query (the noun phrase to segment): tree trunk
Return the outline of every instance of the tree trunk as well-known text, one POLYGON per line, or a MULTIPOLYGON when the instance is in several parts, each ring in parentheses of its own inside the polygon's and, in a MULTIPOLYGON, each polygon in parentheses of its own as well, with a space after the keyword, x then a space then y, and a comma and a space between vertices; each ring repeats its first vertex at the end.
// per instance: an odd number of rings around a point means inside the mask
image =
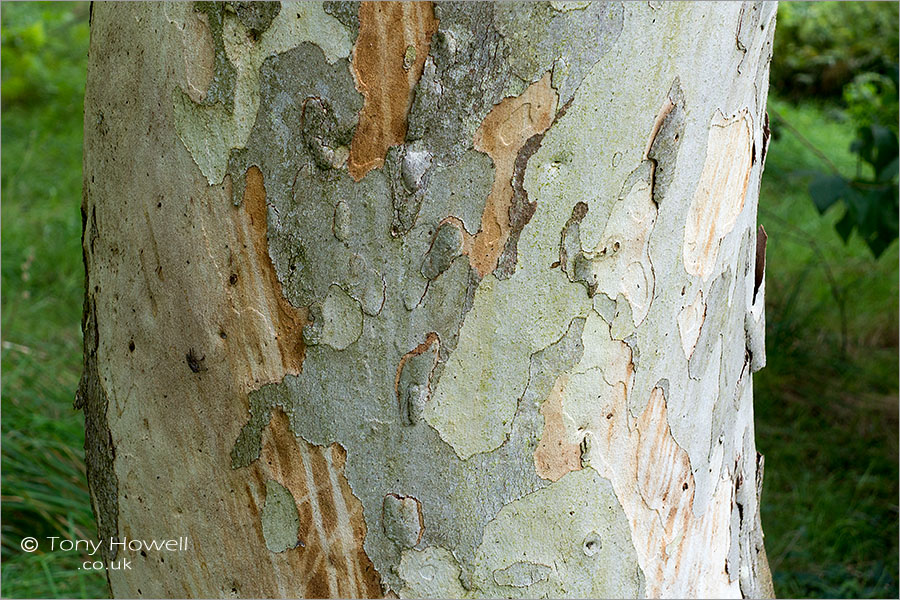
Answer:
POLYGON ((772 593, 759 518, 763 458, 755 452, 751 373, 763 365, 764 232, 754 224, 767 140, 765 105, 775 10, 769 3, 362 3, 197 3, 94 3, 86 100, 84 177, 85 369, 76 404, 85 408, 87 473, 106 560, 131 566, 107 572, 114 595, 137 597, 400 596, 503 597, 757 596, 772 593), (137 548, 136 542, 179 540, 178 549, 137 548))

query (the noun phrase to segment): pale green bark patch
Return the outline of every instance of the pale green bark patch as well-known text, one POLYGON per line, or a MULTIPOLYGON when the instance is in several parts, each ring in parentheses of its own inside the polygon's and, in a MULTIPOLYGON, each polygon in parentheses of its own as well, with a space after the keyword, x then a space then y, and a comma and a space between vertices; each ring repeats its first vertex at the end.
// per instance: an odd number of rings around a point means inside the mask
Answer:
POLYGON ((267 548, 273 552, 280 552, 297 547, 301 543, 298 538, 300 522, 295 500, 290 491, 279 483, 271 479, 266 481, 266 494, 265 503, 260 514, 262 529, 267 548))
POLYGON ((614 598, 641 597, 643 590, 643 578, 632 542, 629 524, 609 481, 589 469, 569 473, 553 484, 505 506, 485 529, 483 541, 476 555, 475 580, 481 594, 499 597, 551 597, 614 598), (590 551, 585 551, 583 540, 591 541, 590 551))
POLYGON ((310 309, 310 317, 312 322, 304 328, 304 340, 308 345, 325 344, 337 350, 344 350, 358 339, 362 332, 363 315, 360 303, 345 292, 339 286, 333 285, 329 289, 327 296, 321 304, 313 305, 310 309))

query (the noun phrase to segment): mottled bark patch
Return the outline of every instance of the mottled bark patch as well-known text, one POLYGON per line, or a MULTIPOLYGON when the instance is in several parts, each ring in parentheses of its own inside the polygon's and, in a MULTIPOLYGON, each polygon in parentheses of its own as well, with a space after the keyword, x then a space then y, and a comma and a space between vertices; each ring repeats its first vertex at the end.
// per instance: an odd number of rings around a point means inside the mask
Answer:
POLYGON ((705 597, 737 592, 736 584, 730 583, 724 567, 728 552, 733 486, 732 481, 715 478, 713 502, 700 518, 694 514, 695 481, 688 455, 672 436, 667 415, 666 400, 662 387, 654 387, 643 411, 635 418, 628 407, 634 384, 634 370, 629 345, 611 338, 607 325, 598 317, 589 317, 584 332, 595 345, 574 370, 563 400, 563 409, 573 417, 569 438, 581 435, 587 439, 585 459, 592 469, 609 478, 630 525, 632 538, 643 542, 636 548, 640 566, 647 579, 647 596, 687 595, 705 597), (702 571, 704 578, 695 577, 702 571))
POLYGON ((581 10, 567 11, 555 9, 549 2, 533 2, 519 3, 503 2, 494 4, 494 25, 509 47, 509 62, 514 73, 526 82, 535 81, 542 73, 552 71, 552 84, 559 94, 560 102, 565 104, 571 99, 589 71, 616 44, 624 24, 624 9, 621 2, 591 2, 581 10))
POLYGON ((522 598, 625 598, 644 597, 644 579, 638 563, 640 541, 630 530, 628 520, 609 481, 590 469, 570 473, 546 487, 504 506, 487 526, 476 556, 477 567, 473 576, 474 587, 485 597, 522 598), (590 542, 586 552, 583 540, 590 542))
POLYGON ((359 7, 359 32, 353 52, 353 71, 358 89, 366 100, 359 116, 359 123, 350 148, 349 171, 355 180, 361 180, 370 169, 382 167, 388 148, 403 143, 407 130, 407 117, 412 99, 412 91, 421 76, 433 33, 438 29, 431 2, 362 2, 359 7))

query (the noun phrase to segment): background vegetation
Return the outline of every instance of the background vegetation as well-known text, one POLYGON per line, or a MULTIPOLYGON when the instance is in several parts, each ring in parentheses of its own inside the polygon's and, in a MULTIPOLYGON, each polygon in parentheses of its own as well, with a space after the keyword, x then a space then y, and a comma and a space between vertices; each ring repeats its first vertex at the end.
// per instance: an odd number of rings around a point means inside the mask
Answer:
MULTIPOLYGON (((847 244, 836 227, 857 201, 839 196, 821 217, 809 194, 809 185, 836 172, 852 187, 861 179, 894 188, 893 209, 888 195, 871 209, 896 232, 896 163, 884 166, 892 180, 879 182, 874 168, 849 148, 863 127, 879 126, 897 134, 897 3, 789 3, 780 4, 770 100, 773 132, 762 188, 759 219, 769 233, 767 275, 768 367, 756 376, 757 445, 766 458, 763 515, 767 549, 779 597, 898 597, 898 250, 894 241, 876 258, 863 228, 850 229, 847 244)), ((104 575, 78 569, 83 558, 71 553, 24 553, 18 548, 21 537, 58 535, 85 539, 96 534, 82 465, 83 419, 71 406, 80 373, 82 282, 80 231, 82 102, 88 37, 88 4, 2 3, 2 596, 7 597, 102 597, 107 593, 104 575)))

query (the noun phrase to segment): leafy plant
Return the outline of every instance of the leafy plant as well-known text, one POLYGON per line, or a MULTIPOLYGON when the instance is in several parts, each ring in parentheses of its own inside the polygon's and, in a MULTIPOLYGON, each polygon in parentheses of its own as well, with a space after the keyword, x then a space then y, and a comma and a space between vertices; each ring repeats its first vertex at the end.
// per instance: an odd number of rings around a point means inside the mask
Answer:
POLYGON ((839 99, 846 84, 861 72, 873 72, 888 76, 898 61, 898 4, 894 2, 784 2, 779 4, 773 62, 771 68, 772 85, 783 97, 820 99, 824 97, 839 99))
POLYGON ((834 227, 846 244, 854 230, 864 240, 877 259, 898 235, 898 147, 897 126, 898 110, 896 64, 891 77, 871 72, 862 73, 845 86, 843 95, 847 114, 857 126, 857 135, 849 149, 857 158, 856 172, 853 178, 845 178, 832 163, 828 162, 833 173, 815 175, 809 186, 809 193, 818 211, 823 214, 836 203, 843 203, 844 214, 834 227))
POLYGON ((855 229, 877 259, 898 235, 898 143, 897 134, 886 127, 874 124, 859 128, 857 137, 849 149, 859 157, 856 176, 850 180, 836 171, 831 175, 817 174, 809 185, 809 193, 818 211, 823 214, 836 203, 841 202, 845 208, 844 216, 835 224, 835 229, 846 244, 855 229))

